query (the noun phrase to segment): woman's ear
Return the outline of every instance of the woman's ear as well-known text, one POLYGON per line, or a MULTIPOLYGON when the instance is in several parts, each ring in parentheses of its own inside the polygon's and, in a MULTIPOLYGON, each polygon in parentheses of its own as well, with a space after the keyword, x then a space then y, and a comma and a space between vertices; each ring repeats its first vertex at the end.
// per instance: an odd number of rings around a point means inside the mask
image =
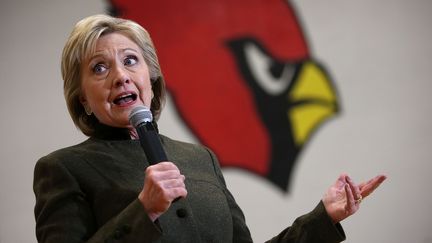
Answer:
POLYGON ((87 101, 86 98, 82 95, 80 95, 79 98, 80 103, 82 104, 87 115, 90 116, 92 113, 90 106, 89 106, 87 101))

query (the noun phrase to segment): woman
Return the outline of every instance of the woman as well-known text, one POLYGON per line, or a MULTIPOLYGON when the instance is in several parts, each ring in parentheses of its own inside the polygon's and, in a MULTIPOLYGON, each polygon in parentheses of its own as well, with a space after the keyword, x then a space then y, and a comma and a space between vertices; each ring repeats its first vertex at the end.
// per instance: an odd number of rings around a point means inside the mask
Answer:
MULTIPOLYGON (((64 47, 62 61, 62 74, 64 81, 64 92, 70 114, 75 124, 89 139, 77 145, 58 150, 40 159, 36 164, 34 177, 36 233, 39 242, 227 242, 252 242, 251 237, 242 212, 227 188, 215 155, 205 147, 174 141, 160 134, 161 141, 170 160, 150 166, 140 146, 135 130, 129 123, 128 116, 133 107, 143 105, 149 107, 156 119, 161 112, 165 91, 164 81, 150 36, 143 28, 134 22, 102 15, 96 15, 84 19, 77 23, 64 47)), ((312 212, 299 218, 270 242, 340 242, 346 238, 339 222, 357 211, 362 199, 368 196, 386 177, 378 176, 366 183, 357 186, 347 175, 341 175, 312 212)))

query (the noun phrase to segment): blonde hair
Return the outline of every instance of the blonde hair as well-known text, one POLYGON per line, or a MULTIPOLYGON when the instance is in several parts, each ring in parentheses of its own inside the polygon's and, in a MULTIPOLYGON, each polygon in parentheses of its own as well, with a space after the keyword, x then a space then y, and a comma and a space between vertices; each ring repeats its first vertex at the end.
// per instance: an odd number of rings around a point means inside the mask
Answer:
POLYGON ((99 122, 94 115, 87 115, 83 106, 80 101, 81 91, 81 65, 83 61, 94 53, 97 40, 102 36, 111 33, 119 33, 124 35, 132 40, 141 48, 142 54, 149 68, 150 78, 154 95, 151 105, 151 110, 155 119, 158 119, 165 100, 165 82, 160 67, 154 46, 148 32, 141 26, 134 21, 103 15, 94 15, 83 19, 76 24, 71 33, 64 47, 62 57, 61 67, 62 77, 64 81, 64 94, 68 109, 74 123, 85 135, 90 136, 94 134, 95 127, 99 122))

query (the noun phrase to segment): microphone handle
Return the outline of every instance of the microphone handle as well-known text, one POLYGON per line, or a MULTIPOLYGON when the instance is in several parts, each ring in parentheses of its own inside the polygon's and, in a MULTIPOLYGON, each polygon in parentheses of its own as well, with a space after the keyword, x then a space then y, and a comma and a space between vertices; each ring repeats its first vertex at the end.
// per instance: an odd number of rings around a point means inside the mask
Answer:
POLYGON ((139 125, 136 129, 139 136, 140 143, 145 153, 147 158, 150 165, 153 165, 163 161, 168 161, 168 159, 160 141, 159 135, 151 122, 145 122, 139 125))
MULTIPOLYGON (((160 141, 159 135, 155 128, 151 122, 145 122, 139 125, 136 129, 139 136, 140 144, 146 155, 149 163, 149 165, 153 165, 163 161, 168 161, 168 159, 160 141)), ((173 203, 178 201, 182 197, 178 197, 172 201, 173 203)))

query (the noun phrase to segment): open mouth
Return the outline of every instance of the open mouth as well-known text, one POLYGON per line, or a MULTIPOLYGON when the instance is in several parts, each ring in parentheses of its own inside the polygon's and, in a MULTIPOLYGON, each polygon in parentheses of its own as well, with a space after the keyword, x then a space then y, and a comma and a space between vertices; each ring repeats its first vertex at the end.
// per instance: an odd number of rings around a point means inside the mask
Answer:
POLYGON ((114 104, 119 105, 125 105, 135 101, 137 98, 137 94, 133 93, 125 93, 120 95, 116 98, 113 101, 114 104))

